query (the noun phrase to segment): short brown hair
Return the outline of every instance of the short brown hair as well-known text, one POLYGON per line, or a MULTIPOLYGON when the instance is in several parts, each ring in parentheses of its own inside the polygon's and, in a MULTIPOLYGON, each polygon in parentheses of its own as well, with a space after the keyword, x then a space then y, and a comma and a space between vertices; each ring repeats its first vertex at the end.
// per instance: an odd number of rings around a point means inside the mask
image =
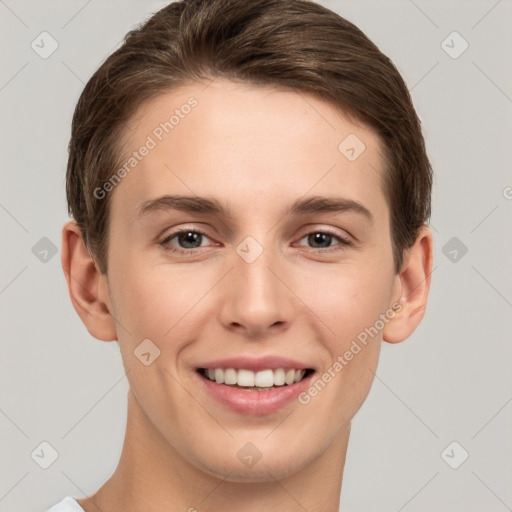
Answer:
POLYGON ((220 78, 317 94, 343 112, 373 129, 383 141, 385 167, 384 188, 390 210, 391 232, 395 272, 400 270, 403 260, 403 251, 414 243, 418 229, 430 219, 432 171, 426 152, 420 124, 405 83, 393 63, 356 26, 323 6, 307 0, 181 0, 164 7, 138 28, 128 33, 121 47, 108 57, 86 84, 74 112, 66 179, 68 209, 80 228, 87 246, 103 273, 107 272, 110 194, 100 200, 93 191, 105 184, 119 166, 126 123, 143 101, 162 93, 190 83, 220 78))

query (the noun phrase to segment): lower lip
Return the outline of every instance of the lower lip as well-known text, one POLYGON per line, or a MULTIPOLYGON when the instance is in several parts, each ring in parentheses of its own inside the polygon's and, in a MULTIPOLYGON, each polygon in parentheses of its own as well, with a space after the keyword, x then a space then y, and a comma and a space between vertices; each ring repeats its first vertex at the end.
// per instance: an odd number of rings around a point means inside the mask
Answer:
POLYGON ((260 415, 273 413, 278 411, 296 399, 299 394, 308 388, 311 379, 314 373, 301 380, 300 382, 289 385, 277 386, 270 390, 262 391, 247 391, 214 382, 196 372, 198 377, 202 382, 209 394, 222 404, 236 412, 251 415, 260 415))

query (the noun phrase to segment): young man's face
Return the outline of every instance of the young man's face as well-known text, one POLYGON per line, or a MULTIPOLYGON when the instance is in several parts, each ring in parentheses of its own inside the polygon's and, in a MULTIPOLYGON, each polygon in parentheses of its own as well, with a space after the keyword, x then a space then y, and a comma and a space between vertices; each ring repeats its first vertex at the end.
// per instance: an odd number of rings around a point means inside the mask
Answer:
POLYGON ((131 420, 141 440, 206 472, 235 481, 260 481, 286 477, 332 451, 334 455, 348 437, 349 423, 367 395, 376 369, 383 329, 397 321, 391 306, 401 298, 402 282, 394 272, 389 214, 381 177, 384 171, 379 138, 371 130, 352 122, 326 102, 308 94, 216 81, 207 86, 200 83, 161 95, 142 106, 127 130, 129 155, 144 145, 152 147, 112 192, 107 280, 103 282, 132 393, 131 420), (168 207, 170 202, 151 203, 166 196, 189 196, 188 206, 207 198, 226 209, 223 214, 168 207), (284 380, 288 369, 309 370, 302 381, 261 391, 245 387, 254 374, 237 370, 253 370, 257 381, 266 386, 270 379, 284 380), (202 374, 203 369, 234 369, 223 376, 241 378, 244 390, 213 382, 202 374), (156 127, 169 120, 175 109, 180 110, 179 120, 167 134, 156 127), (314 200, 340 201, 344 208, 323 210, 314 200), (182 109, 191 96, 198 105, 182 109))

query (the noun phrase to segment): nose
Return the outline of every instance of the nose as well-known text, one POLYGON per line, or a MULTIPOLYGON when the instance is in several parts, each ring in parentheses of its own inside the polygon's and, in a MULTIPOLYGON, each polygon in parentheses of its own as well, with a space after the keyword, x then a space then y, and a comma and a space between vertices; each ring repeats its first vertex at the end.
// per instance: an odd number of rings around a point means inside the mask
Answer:
POLYGON ((237 331, 245 337, 253 340, 271 337, 286 330, 290 326, 296 307, 296 297, 289 286, 290 276, 289 265, 273 251, 267 248, 252 261, 243 254, 243 246, 240 250, 233 255, 233 267, 224 280, 222 292, 220 317, 223 324, 228 330, 237 331))

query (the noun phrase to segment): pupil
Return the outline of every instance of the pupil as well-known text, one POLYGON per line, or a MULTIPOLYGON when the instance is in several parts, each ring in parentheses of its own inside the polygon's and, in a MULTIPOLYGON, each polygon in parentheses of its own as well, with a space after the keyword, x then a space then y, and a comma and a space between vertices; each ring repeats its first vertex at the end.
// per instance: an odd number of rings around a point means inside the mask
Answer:
POLYGON ((202 235, 201 234, 192 232, 187 232, 180 235, 179 240, 180 238, 180 243, 183 243, 186 247, 188 243, 193 245, 196 241, 197 242, 198 237, 202 235), (192 238, 192 240, 189 239, 192 238))
POLYGON ((310 235, 309 236, 310 240, 309 241, 314 244, 317 243, 325 243, 325 240, 327 236, 327 248, 329 245, 329 243, 331 235, 324 233, 314 233, 310 235))

